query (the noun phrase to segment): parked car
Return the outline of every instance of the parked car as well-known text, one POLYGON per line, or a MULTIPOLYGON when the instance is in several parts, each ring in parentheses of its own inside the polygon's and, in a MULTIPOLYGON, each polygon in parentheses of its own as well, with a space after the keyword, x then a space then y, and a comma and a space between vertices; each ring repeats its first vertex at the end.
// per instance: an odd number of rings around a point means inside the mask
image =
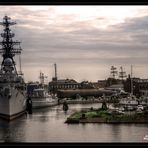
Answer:
POLYGON ((137 110, 140 109, 143 111, 144 109, 143 105, 138 105, 137 108, 137 110))
POLYGON ((120 107, 119 110, 124 111, 125 111, 125 108, 124 107, 120 107))
POLYGON ((142 113, 143 112, 141 108, 137 108, 136 112, 138 113, 142 113))
POLYGON ((148 135, 145 135, 143 139, 148 141, 148 135))
POLYGON ((125 114, 125 112, 121 110, 118 110, 118 113, 121 114, 125 114))
POLYGON ((117 108, 116 110, 117 114, 124 114, 125 113, 122 108, 117 108))
POLYGON ((134 109, 134 107, 129 105, 127 107, 126 105, 126 110, 129 111, 133 111, 134 109))

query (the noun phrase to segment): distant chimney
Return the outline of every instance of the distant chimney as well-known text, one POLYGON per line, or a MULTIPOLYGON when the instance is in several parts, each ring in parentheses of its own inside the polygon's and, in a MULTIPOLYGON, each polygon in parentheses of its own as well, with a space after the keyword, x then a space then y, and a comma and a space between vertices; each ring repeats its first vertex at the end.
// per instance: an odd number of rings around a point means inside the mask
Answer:
POLYGON ((55 75, 54 80, 57 81, 57 67, 55 62, 54 66, 55 70, 55 75))

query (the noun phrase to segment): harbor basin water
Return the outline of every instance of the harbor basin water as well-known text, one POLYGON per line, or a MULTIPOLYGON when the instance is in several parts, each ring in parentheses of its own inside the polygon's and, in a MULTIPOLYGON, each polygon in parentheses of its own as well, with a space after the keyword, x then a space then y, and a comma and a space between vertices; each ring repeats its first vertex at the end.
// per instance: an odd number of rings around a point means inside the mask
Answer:
POLYGON ((104 142, 138 142, 142 143, 144 142, 148 142, 148 141, 144 141, 144 136, 148 134, 148 124, 113 124, 97 123, 75 124, 67 124, 63 122, 65 122, 67 117, 71 115, 73 112, 81 110, 81 108, 88 108, 92 107, 97 108, 101 107, 101 103, 94 103, 92 104, 70 104, 69 106, 69 110, 66 112, 64 112, 61 105, 56 106, 42 109, 39 109, 33 110, 33 114, 29 115, 24 115, 21 117, 17 119, 10 122, 0 120, 0 142, 35 142, 48 143, 55 142, 53 143, 64 142, 74 142, 84 142, 82 143, 89 142, 101 143, 104 142))

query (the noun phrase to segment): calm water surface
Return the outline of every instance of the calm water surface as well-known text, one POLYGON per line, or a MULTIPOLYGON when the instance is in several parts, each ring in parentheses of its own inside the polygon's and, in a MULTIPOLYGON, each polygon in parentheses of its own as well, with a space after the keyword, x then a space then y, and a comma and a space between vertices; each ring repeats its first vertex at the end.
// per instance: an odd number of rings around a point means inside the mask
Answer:
POLYGON ((79 110, 82 108, 88 108, 92 107, 97 108, 101 106, 101 104, 97 103, 99 104, 77 104, 69 105, 69 109, 67 113, 65 113, 62 109, 62 105, 56 106, 55 107, 42 109, 34 110, 32 115, 25 115, 20 118, 13 121, 9 123, 5 121, 0 120, 0 142, 144 142, 143 139, 144 135, 148 134, 148 124, 103 124, 105 123, 97 124, 99 123, 93 124, 90 123, 86 124, 68 124, 64 123, 66 119, 69 115, 77 110, 79 110))

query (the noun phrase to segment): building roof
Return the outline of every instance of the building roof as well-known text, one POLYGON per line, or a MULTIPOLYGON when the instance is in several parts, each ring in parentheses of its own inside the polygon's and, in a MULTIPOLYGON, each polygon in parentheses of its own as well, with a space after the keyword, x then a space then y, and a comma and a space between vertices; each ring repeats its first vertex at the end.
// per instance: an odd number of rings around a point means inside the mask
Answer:
POLYGON ((123 88, 123 84, 115 84, 108 87, 109 88, 123 88))
POLYGON ((59 80, 48 82, 51 83, 56 83, 54 82, 59 83, 63 83, 61 84, 66 83, 78 83, 73 79, 59 79, 59 80))

